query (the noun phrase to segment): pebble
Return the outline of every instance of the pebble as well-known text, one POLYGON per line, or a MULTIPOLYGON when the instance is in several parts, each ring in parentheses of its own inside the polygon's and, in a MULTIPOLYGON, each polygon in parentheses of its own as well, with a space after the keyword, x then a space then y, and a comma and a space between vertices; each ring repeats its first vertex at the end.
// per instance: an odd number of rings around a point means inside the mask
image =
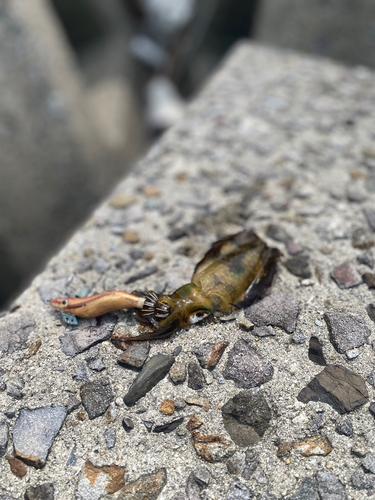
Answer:
POLYGON ((336 350, 340 353, 344 353, 352 349, 357 348, 367 343, 368 337, 370 336, 371 332, 367 326, 365 320, 361 317, 357 316, 337 310, 332 310, 325 312, 324 316, 330 335, 330 339, 336 350))
POLYGON ((368 198, 367 197, 366 193, 357 186, 353 185, 348 188, 347 193, 347 197, 348 201, 356 203, 359 203, 364 201, 368 198))
POLYGON ((352 360, 358 357, 360 352, 359 351, 358 349, 353 349, 346 351, 346 355, 348 360, 352 360))
POLYGON ((195 354, 201 367, 207 369, 212 370, 217 364, 220 360, 225 350, 229 344, 228 342, 223 342, 218 344, 208 343, 203 344, 200 348, 194 351, 194 355, 195 354))
POLYGON ((292 339, 295 344, 300 345, 305 343, 307 339, 306 335, 305 335, 301 332, 295 332, 293 335, 292 339))
POLYGON ((5 422, 0 422, 0 457, 4 456, 6 452, 8 444, 9 436, 9 428, 7 423, 5 422))
POLYGON ((142 279, 143 279, 154 274, 159 270, 156 266, 151 266, 135 274, 128 278, 125 282, 125 284, 130 284, 142 279))
POLYGON ((122 425, 125 430, 125 431, 129 433, 133 428, 134 430, 134 425, 133 420, 128 417, 124 417, 122 421, 122 425))
POLYGON ((76 443, 72 449, 72 450, 66 463, 67 466, 71 467, 75 467, 77 464, 77 447, 76 443))
POLYGON ((367 219, 369 225, 372 230, 375 231, 375 209, 369 208, 365 208, 364 211, 364 213, 367 219))
POLYGON ((229 354, 228 360, 223 374, 226 379, 234 380, 236 387, 248 389, 249 388, 257 387, 271 380, 273 376, 274 369, 270 362, 259 356, 245 341, 241 340, 236 342, 232 350, 229 354))
POLYGON ((62 278, 41 286, 41 287, 37 288, 41 298, 45 303, 49 303, 53 299, 66 296, 66 288, 69 283, 72 279, 72 277, 67 278, 62 278))
POLYGON ((192 362, 190 362, 188 366, 188 387, 194 390, 202 390, 206 384, 202 369, 199 367, 198 363, 192 362))
POLYGON ((91 359, 87 360, 87 364, 90 369, 97 372, 102 372, 106 367, 102 356, 99 356, 99 357, 95 359, 91 359))
POLYGON ((299 311, 299 304, 297 296, 294 293, 287 292, 273 294, 266 297, 262 300, 251 306, 245 310, 246 317, 252 321, 257 326, 265 326, 272 325, 283 329, 289 333, 293 333, 296 328, 299 311))
POLYGON ((293 241, 288 241, 286 245, 288 253, 291 255, 297 255, 304 251, 304 247, 298 243, 293 241))
POLYGON ((140 236, 135 231, 127 230, 122 234, 122 238, 124 242, 131 244, 136 244, 140 242, 140 236))
POLYGON ((311 477, 303 479, 303 480, 301 485, 295 495, 290 500, 320 500, 319 494, 317 490, 317 484, 314 478, 311 477))
POLYGON ((375 418, 375 402, 372 402, 369 406, 369 411, 374 418, 375 418))
POLYGON ((357 457, 359 458, 363 458, 367 455, 368 451, 367 447, 366 447, 362 441, 355 443, 355 445, 350 450, 352 455, 357 457))
POLYGON ((54 487, 53 483, 43 483, 45 484, 38 485, 34 487, 30 486, 26 489, 24 500, 54 500, 54 487))
POLYGON ((11 456, 7 456, 4 458, 8 461, 12 474, 18 478, 21 479, 27 475, 27 469, 21 460, 11 456))
POLYGON ((181 425, 184 420, 184 416, 179 418, 165 424, 159 425, 154 427, 153 430, 154 433, 162 433, 166 434, 171 432, 181 425))
POLYGON ((210 472, 206 468, 201 466, 194 470, 188 477, 186 485, 186 492, 189 500, 198 500, 202 498, 200 492, 208 486, 210 482, 211 477, 210 472))
POLYGON ((175 402, 172 400, 168 400, 164 401, 159 410, 159 411, 165 415, 172 415, 175 413, 176 407, 175 402))
POLYGON ((15 455, 36 468, 41 468, 45 465, 48 455, 53 443, 63 424, 67 413, 65 408, 56 406, 58 407, 49 407, 34 409, 35 410, 22 409, 13 429, 13 443, 15 455))
POLYGON ((62 322, 73 326, 78 326, 79 322, 77 317, 71 314, 62 312, 61 315, 62 322))
POLYGON ((310 360, 317 364, 321 366, 326 366, 326 361, 324 357, 322 346, 318 338, 314 336, 313 335, 310 339, 309 344, 308 356, 310 360))
POLYGON ((375 304, 368 304, 366 308, 367 313, 370 319, 374 322, 375 322, 375 304))
POLYGON ((98 258, 94 263, 93 268, 96 269, 94 270, 100 274, 104 274, 105 273, 110 269, 111 265, 109 262, 102 258, 98 258))
POLYGON ((188 235, 185 228, 180 228, 176 227, 171 230, 167 236, 170 241, 176 241, 188 235))
POLYGON ((251 332, 255 337, 262 338, 267 337, 274 336, 277 334, 272 326, 261 326, 259 327, 255 327, 251 332))
POLYGON ((286 442, 280 444, 278 450, 278 456, 280 457, 285 455, 293 449, 305 457, 314 456, 327 456, 333 449, 329 440, 325 436, 317 435, 310 438, 307 438, 301 441, 296 442, 292 443, 286 442))
POLYGON ((204 422, 203 421, 198 415, 195 415, 191 416, 186 426, 186 428, 188 431, 192 431, 199 428, 199 427, 203 425, 204 422))
POLYGON ((178 385, 178 384, 182 384, 186 379, 187 375, 187 369, 185 363, 177 361, 178 362, 175 362, 170 371, 169 376, 173 384, 178 385))
POLYGON ((210 405, 210 401, 206 398, 194 396, 189 396, 185 398, 185 402, 189 405, 194 406, 198 406, 203 408, 205 412, 209 411, 210 405))
POLYGON ((136 196, 120 193, 115 195, 114 195, 110 198, 109 203, 110 206, 116 209, 125 209, 134 204, 138 201, 137 197, 136 196))
POLYGON ((326 423, 326 418, 325 414, 321 414, 323 415, 319 415, 316 419, 315 418, 309 427, 309 430, 314 434, 323 429, 326 423))
POLYGON ((114 465, 96 466, 87 459, 81 472, 76 491, 75 499, 78 500, 98 499, 103 498, 108 495, 112 495, 120 490, 124 487, 125 481, 124 477, 125 473, 125 467, 114 465))
POLYGON ((375 456, 373 455, 369 455, 371 456, 366 456, 362 462, 362 467, 364 468, 365 472, 369 472, 373 474, 375 474, 375 456))
POLYGON ((261 393, 253 395, 245 391, 242 391, 232 398, 222 407, 222 411, 224 426, 234 443, 241 447, 250 446, 258 442, 264 434, 270 424, 272 417, 271 410, 263 394, 261 393))
POLYGON ((7 390, 7 394, 11 397, 18 400, 23 398, 24 396, 23 390, 25 386, 25 382, 23 378, 20 376, 15 376, 8 379, 6 388, 7 390))
POLYGON ((375 261, 374 260, 373 253, 372 249, 368 249, 368 250, 359 256, 357 258, 358 262, 367 266, 371 268, 374 268, 375 261))
POLYGON ((346 435, 344 436, 351 437, 353 434, 353 425, 351 420, 347 418, 342 420, 337 424, 336 428, 336 432, 341 435, 346 435))
POLYGON ((23 315, 21 316, 9 319, 0 329, 0 351, 4 354, 11 354, 16 351, 27 348, 26 343, 31 332, 36 328, 36 324, 32 318, 23 315))
POLYGON ((342 264, 336 268, 332 271, 331 276, 340 288, 345 289, 357 286, 362 283, 362 279, 352 262, 347 262, 342 264))
POLYGON ((309 266, 309 257, 305 255, 298 255, 291 258, 284 262, 284 264, 288 271, 296 276, 306 279, 311 278, 311 272, 309 266))
POLYGON ((246 486, 237 480, 231 484, 226 497, 226 500, 251 500, 255 498, 253 492, 249 490, 246 486))
POLYGON ((144 366, 141 371, 132 384, 124 399, 124 403, 128 406, 132 406, 141 398, 146 394, 161 380, 167 375, 175 360, 174 356, 169 356, 158 354, 149 359, 144 366))
POLYGON ((361 249, 363 250, 371 248, 374 244, 374 241, 372 237, 364 228, 360 227, 356 229, 355 229, 352 234, 352 246, 355 248, 361 249))
POLYGON ((167 482, 167 472, 165 468, 163 468, 154 473, 142 475, 135 481, 128 483, 122 491, 121 496, 122 499, 147 500, 157 500, 167 482))
POLYGON ((75 373, 72 378, 76 381, 82 381, 89 382, 89 378, 87 372, 86 367, 82 362, 78 367, 75 373))
POLYGON ((81 405, 81 401, 76 395, 70 394, 68 400, 66 407, 67 413, 68 414, 72 413, 75 410, 81 405))
POLYGON ((84 407, 88 415, 90 420, 94 419, 104 414, 107 410, 110 404, 114 399, 114 397, 109 379, 106 377, 90 382, 85 382, 80 389, 80 396, 84 407))
POLYGON ((375 274, 373 273, 367 272, 362 275, 362 279, 364 283, 366 283, 369 289, 374 289, 375 287, 375 274))
POLYGON ((145 362, 149 354, 150 348, 150 342, 139 342, 132 344, 126 349, 118 360, 118 363, 126 368, 141 369, 145 362))
POLYGON ((60 338, 61 348, 65 355, 70 356, 75 356, 100 342, 107 340, 111 337, 115 324, 105 323, 98 327, 92 327, 84 330, 80 329, 74 330, 67 333, 62 337, 60 338))
POLYGON ((116 441, 116 430, 114 429, 106 429, 104 435, 106 445, 107 449, 112 449, 115 447, 116 441))
POLYGON ((220 462, 232 456, 235 451, 235 446, 231 441, 219 435, 203 435, 197 430, 192 431, 192 442, 198 456, 211 463, 220 462))
POLYGON ((374 490, 375 488, 375 476, 358 472, 356 472, 353 476, 351 480, 352 487, 358 490, 364 490, 362 489, 370 490, 374 490))
POLYGON ((292 238, 282 226, 274 224, 270 224, 267 229, 266 234, 268 237, 276 241, 278 241, 286 244, 292 240, 292 238))
POLYGON ((340 365, 327 365, 319 374, 314 377, 304 389, 303 388, 297 397, 300 402, 307 403, 310 401, 319 401, 330 404, 333 408, 341 414, 350 412, 368 402, 368 393, 364 379, 360 376, 340 365))

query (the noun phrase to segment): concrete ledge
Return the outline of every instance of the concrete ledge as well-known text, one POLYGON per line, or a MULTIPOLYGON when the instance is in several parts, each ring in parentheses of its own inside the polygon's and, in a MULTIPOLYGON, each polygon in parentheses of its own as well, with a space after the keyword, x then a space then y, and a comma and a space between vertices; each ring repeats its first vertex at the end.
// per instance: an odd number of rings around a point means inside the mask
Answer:
MULTIPOLYGON (((58 499, 75 498, 89 499, 111 494, 111 498, 144 498, 134 491, 143 491, 147 498, 174 499, 197 498, 203 488, 208 498, 303 498, 295 493, 331 498, 324 492, 334 490, 344 498, 356 498, 374 489, 373 473, 363 474, 362 461, 370 471, 375 430, 368 402, 373 401, 374 325, 366 309, 373 300, 373 293, 361 275, 372 272, 371 251, 374 239, 375 99, 374 73, 364 68, 350 69, 325 61, 246 44, 237 47, 189 110, 185 120, 166 134, 91 218, 18 299, 13 310, 0 319, 1 372, 0 391, 0 451, 12 456, 12 432, 20 442, 19 428, 26 417, 39 429, 37 409, 56 407, 64 421, 40 472, 28 465, 23 479, 15 480, 8 461, 0 457, 0 494, 19 499, 28 488, 42 486, 58 499), (229 321, 212 321, 175 335, 167 341, 150 343, 149 358, 159 354, 176 357, 177 368, 130 408, 122 402, 137 374, 116 363, 121 354, 108 340, 75 355, 64 355, 60 339, 78 328, 63 323, 59 314, 43 301, 58 296, 102 292, 108 290, 172 290, 190 280, 194 265, 219 236, 251 228, 285 254, 273 287, 266 303, 229 321), (343 416, 326 399, 304 403, 296 397, 324 368, 309 348, 309 338, 314 336, 327 365, 342 365, 346 384, 362 393, 355 405, 341 404, 348 414, 343 416), (262 428, 251 446, 241 438, 241 428, 254 437, 256 425, 231 419, 237 405, 242 404, 250 415, 252 401, 262 413, 262 428), (203 349, 224 342, 230 343, 213 372, 196 366, 203 349), (254 366, 268 371, 264 382, 249 382, 254 366), (194 414, 204 423, 191 434, 185 426, 194 414), (203 389, 196 390, 192 381, 199 373, 203 389), (169 433, 163 426, 183 417, 169 433), (243 360, 255 360, 245 371, 243 360), (345 318, 354 326, 345 330, 345 318)), ((137 325, 131 314, 118 312, 103 321, 81 320, 78 329, 96 332, 106 338, 108 329, 137 333, 137 325)), ((24 442, 20 458, 40 468, 48 447, 42 436, 42 443, 24 442), (24 457, 35 450, 41 457, 24 457)), ((57 432, 62 422, 51 417, 53 432, 57 432)))

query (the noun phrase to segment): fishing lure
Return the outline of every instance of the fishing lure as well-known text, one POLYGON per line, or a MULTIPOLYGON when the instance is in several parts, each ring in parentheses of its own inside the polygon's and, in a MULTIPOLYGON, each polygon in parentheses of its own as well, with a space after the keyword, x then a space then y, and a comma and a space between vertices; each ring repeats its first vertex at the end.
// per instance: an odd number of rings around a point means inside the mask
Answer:
POLYGON ((67 298, 52 300, 51 305, 61 311, 85 318, 96 317, 112 311, 124 308, 135 308, 139 310, 139 319, 141 323, 150 325, 155 331, 149 334, 142 334, 136 337, 127 337, 120 340, 150 340, 167 338, 177 331, 197 323, 210 315, 220 315, 230 313, 239 308, 248 306, 255 300, 261 297, 272 282, 281 252, 275 248, 271 248, 252 231, 243 231, 216 242, 197 265, 190 283, 184 285, 169 295, 160 294, 150 291, 144 294, 133 294, 117 291, 112 291, 84 299, 71 299, 67 298))

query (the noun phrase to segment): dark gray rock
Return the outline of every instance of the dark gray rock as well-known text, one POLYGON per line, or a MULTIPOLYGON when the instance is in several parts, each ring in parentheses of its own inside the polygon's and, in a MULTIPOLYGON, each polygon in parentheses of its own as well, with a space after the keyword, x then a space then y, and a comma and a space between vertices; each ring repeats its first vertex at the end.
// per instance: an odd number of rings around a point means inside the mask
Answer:
POLYGON ((313 336, 310 338, 309 345, 308 356, 310 360, 317 364, 321 366, 326 366, 326 362, 323 353, 322 346, 318 338, 313 336))
POLYGON ((188 387, 194 390, 202 390, 206 384, 202 369, 199 367, 198 363, 192 362, 190 362, 188 366, 188 387))
POLYGON ((76 395, 72 394, 70 394, 66 405, 67 413, 69 414, 73 412, 75 410, 81 405, 81 401, 76 395))
POLYGON ((104 435, 106 445, 107 449, 112 449, 115 447, 116 441, 116 430, 114 429, 106 429, 104 435))
POLYGON ((53 483, 45 483, 32 488, 31 486, 27 488, 24 496, 25 500, 54 500, 54 487, 53 483))
POLYGON ((329 404, 337 411, 341 414, 347 413, 368 402, 368 394, 364 379, 351 371, 340 365, 327 365, 322 372, 312 379, 308 385, 299 393, 297 399, 305 403, 312 401, 319 401, 329 404))
POLYGON ((365 344, 371 332, 367 326, 365 320, 361 317, 336 310, 326 311, 324 317, 330 333, 330 339, 336 350, 340 353, 344 353, 349 350, 359 347, 365 344))
POLYGON ((336 428, 336 432, 339 434, 344 435, 350 438, 353 434, 353 425, 351 420, 347 418, 342 420, 337 424, 336 428))
POLYGON ((88 366, 91 370, 99 372, 103 371, 105 368, 103 358, 100 354, 99 346, 96 345, 89 350, 85 359, 88 366))
POLYGON ((207 363, 210 358, 212 351, 214 348, 215 344, 213 343, 204 343, 197 349, 193 351, 197 358, 199 363, 202 368, 207 368, 207 363))
POLYGON ((373 289, 375 288, 375 274, 373 273, 367 272, 362 275, 362 279, 365 284, 367 284, 368 288, 373 289))
POLYGON ((124 417, 122 421, 123 429, 124 427, 125 431, 129 433, 133 428, 134 430, 134 424, 132 420, 128 417, 124 417))
POLYGON ((25 386, 25 382, 23 378, 20 376, 15 376, 8 379, 6 389, 7 387, 7 394, 11 397, 15 399, 21 399, 24 397, 23 390, 25 386))
POLYGON ((369 248, 374 245, 374 241, 372 237, 369 233, 368 231, 361 227, 355 229, 352 234, 352 245, 354 248, 358 248, 363 250, 369 248))
POLYGON ((80 329, 74 330, 67 333, 62 337, 60 339, 62 351, 68 356, 74 356, 92 347, 93 346, 110 338, 114 329, 115 324, 105 323, 98 327, 91 327, 86 330, 80 329))
POLYGON ((137 273, 128 278, 125 282, 125 284, 130 284, 149 276, 153 275, 154 274, 159 270, 156 266, 152 266, 140 271, 137 273))
POLYGON ((375 402, 372 402, 369 406, 369 411, 374 418, 375 418, 375 402))
POLYGON ((375 304, 368 304, 366 308, 366 310, 370 319, 374 322, 375 322, 375 304))
POLYGON ((272 412, 263 394, 259 393, 254 395, 243 390, 227 402, 222 408, 222 412, 225 429, 237 445, 243 447, 252 445, 259 441, 269 426, 272 418, 272 412))
POLYGON ((305 478, 302 483, 302 484, 295 495, 291 497, 291 500, 320 500, 317 488, 317 483, 314 478, 305 478))
POLYGON ((36 327, 36 325, 33 319, 23 315, 6 320, 0 320, 0 352, 6 354, 10 354, 18 350, 27 348, 26 343, 30 334, 36 327))
POLYGON ((175 241, 187 235, 186 229, 184 228, 180 228, 176 227, 171 230, 168 235, 168 239, 171 241, 175 241))
POLYGON ((175 360, 174 356, 168 356, 159 354, 150 358, 144 366, 142 370, 136 378, 124 398, 124 401, 127 406, 132 406, 149 391, 161 380, 167 375, 175 360))
POLYGON ((189 475, 186 485, 186 493, 189 500, 201 500, 200 492, 208 486, 210 482, 211 475, 207 468, 200 466, 189 475))
POLYGON ((292 240, 292 238, 282 226, 274 224, 270 224, 267 229, 266 233, 268 237, 276 241, 278 241, 286 244, 287 243, 292 240))
POLYGON ((109 380, 106 376, 100 379, 92 382, 87 382, 83 384, 80 390, 80 395, 82 403, 88 415, 90 420, 94 419, 104 414, 107 410, 114 397, 109 380))
POLYGON ((74 445, 74 446, 71 452, 67 461, 66 465, 70 467, 75 467, 77 463, 77 445, 74 445))
POLYGON ((229 355, 228 361, 223 374, 226 379, 233 380, 237 387, 248 389, 249 388, 257 387, 271 380, 273 375, 273 367, 269 362, 260 356, 244 341, 242 340, 237 341, 229 355))
POLYGON ((150 421, 144 420, 143 423, 148 431, 150 433, 151 433, 155 423, 153 422, 155 421, 150 421))
POLYGON ((228 491, 227 495, 226 500, 250 500, 254 498, 255 498, 253 492, 252 492, 243 484, 238 481, 234 481, 231 485, 228 491))
POLYGON ((86 367, 82 362, 78 367, 75 373, 72 378, 76 381, 83 381, 88 382, 90 381, 89 377, 87 373, 86 367))
POLYGON ((325 426, 326 422, 326 418, 325 414, 322 414, 313 420, 309 427, 309 429, 312 434, 316 434, 325 426))
POLYGON ((251 334, 256 337, 261 338, 265 337, 274 336, 277 334, 272 326, 261 326, 259 327, 255 327, 251 330, 251 334))
POLYGON ((351 480, 352 487, 358 490, 374 490, 375 488, 375 477, 374 475, 357 472, 353 476, 351 480))
POLYGON ((375 456, 373 455, 369 455, 371 456, 366 456, 362 462, 362 466, 366 472, 371 472, 369 473, 375 474, 375 456))
POLYGON ((254 473, 257 469, 260 463, 260 461, 259 454, 255 451, 250 448, 249 447, 246 451, 245 458, 245 466, 243 471, 242 472, 242 477, 247 480, 250 480, 254 473))
POLYGON ((118 363, 122 366, 133 369, 141 369, 145 362, 149 354, 150 348, 150 342, 136 342, 129 346, 129 348, 124 351, 121 356, 118 360, 118 363))
POLYGON ((355 267, 353 263, 349 262, 345 262, 336 268, 332 271, 331 276, 340 288, 345 289, 357 286, 362 283, 362 279, 355 267))
POLYGON ((368 249, 368 250, 359 256, 357 258, 358 262, 367 266, 371 268, 372 269, 373 268, 375 263, 372 249, 368 249))
POLYGON ((170 371, 169 375, 172 382, 176 385, 180 384, 184 382, 187 376, 187 371, 185 363, 183 363, 179 361, 175 362, 170 371))
POLYGON ((294 293, 287 292, 281 293, 273 294, 254 304, 245 310, 245 316, 253 322, 257 326, 266 326, 270 325, 282 328, 288 333, 292 333, 296 330, 297 319, 299 311, 299 305, 297 296, 294 293))
POLYGON ((0 457, 4 456, 6 452, 8 444, 9 436, 9 431, 8 424, 5 422, 1 422, 0 425, 0 457))
POLYGON ((233 475, 238 476, 242 474, 244 470, 246 465, 245 462, 245 456, 243 452, 236 452, 233 456, 228 459, 226 463, 227 469, 229 474, 233 475))
POLYGON ((177 428, 183 423, 184 419, 184 417, 180 417, 180 418, 174 420, 166 424, 161 425, 153 427, 153 432, 156 433, 162 433, 166 434, 171 432, 177 428))
POLYGON ((316 473, 316 478, 320 500, 346 500, 347 498, 344 486, 338 478, 332 474, 320 471, 316 473))
POLYGON ((364 211, 366 217, 369 225, 372 230, 375 231, 375 210, 370 208, 365 208, 364 211))
POLYGON ((45 465, 48 455, 53 443, 63 424, 67 413, 65 408, 61 407, 57 407, 51 408, 48 407, 44 408, 39 408, 34 410, 22 409, 13 429, 13 441, 15 456, 22 459, 25 462, 37 468, 41 468, 45 465))
POLYGON ((291 258, 284 262, 285 267, 287 268, 289 272, 296 276, 306 279, 310 278, 312 274, 309 267, 309 257, 306 255, 298 255, 291 258))

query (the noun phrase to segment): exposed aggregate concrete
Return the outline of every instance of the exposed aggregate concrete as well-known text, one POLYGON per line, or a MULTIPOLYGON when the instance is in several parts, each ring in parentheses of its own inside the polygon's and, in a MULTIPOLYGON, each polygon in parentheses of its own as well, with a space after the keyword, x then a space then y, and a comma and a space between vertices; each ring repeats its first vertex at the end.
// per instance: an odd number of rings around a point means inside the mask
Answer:
MULTIPOLYGON (((374 372, 374 293, 361 278, 371 267, 371 254, 364 256, 371 248, 375 226, 375 74, 364 68, 346 68, 324 61, 245 44, 240 45, 190 109, 187 117, 164 137, 114 192, 115 201, 103 205, 36 279, 0 321, 1 378, 0 395, 2 446, 7 448, 0 460, 0 497, 19 499, 43 486, 56 500, 95 498, 105 493, 110 498, 204 499, 361 499, 374 497, 373 450, 375 445, 374 386, 364 381, 374 372), (195 265, 216 239, 252 227, 265 241, 283 251, 282 263, 297 254, 305 257, 280 268, 268 296, 253 308, 229 318, 207 320, 164 341, 151 342, 146 365, 159 354, 175 360, 170 377, 167 370, 156 385, 128 407, 123 402, 139 373, 118 364, 121 353, 107 338, 112 331, 136 336, 139 327, 132 313, 119 311, 99 320, 79 320, 79 327, 65 323, 46 301, 59 296, 83 296, 115 289, 168 291, 189 281, 195 265), (39 470, 27 464, 25 476, 16 479, 10 469, 18 422, 25 411, 63 408, 65 421, 48 448, 45 466, 39 470), (363 397, 343 416, 330 404, 321 400, 299 401, 296 397, 325 368, 309 358, 309 337, 318 339, 327 367, 341 366, 358 376, 363 397), (246 389, 246 402, 260 398, 264 424, 253 445, 236 444, 230 433, 240 433, 231 406, 230 425, 224 426, 222 407, 246 389), (103 414, 87 413, 80 403, 80 392, 101 382, 106 381, 100 404, 108 408, 103 414), (351 330, 337 321, 333 335, 323 318, 332 311, 357 319, 354 344, 351 330), (212 371, 203 367, 214 344, 229 343, 212 371), (101 371, 86 369, 87 383, 75 376, 79 367, 101 358, 101 371), (199 369, 199 390, 189 386, 188 366, 193 362, 199 369), (257 373, 251 374, 254 364, 237 362, 238 350, 241 345, 245 356, 257 361, 257 373), (267 335, 252 335, 252 323, 274 329, 267 335), (176 402, 173 415, 159 411, 166 400, 176 402), (331 343, 331 336, 346 342, 338 348, 331 343), (197 363, 197 351, 203 354, 202 369, 197 363), (336 277, 334 270, 349 263, 336 277), (7 440, 3 421, 10 430, 7 440), (96 343, 99 351, 89 354, 96 343)), ((257 426, 255 411, 251 425, 257 426)), ((245 417, 238 425, 249 425, 245 417)))

